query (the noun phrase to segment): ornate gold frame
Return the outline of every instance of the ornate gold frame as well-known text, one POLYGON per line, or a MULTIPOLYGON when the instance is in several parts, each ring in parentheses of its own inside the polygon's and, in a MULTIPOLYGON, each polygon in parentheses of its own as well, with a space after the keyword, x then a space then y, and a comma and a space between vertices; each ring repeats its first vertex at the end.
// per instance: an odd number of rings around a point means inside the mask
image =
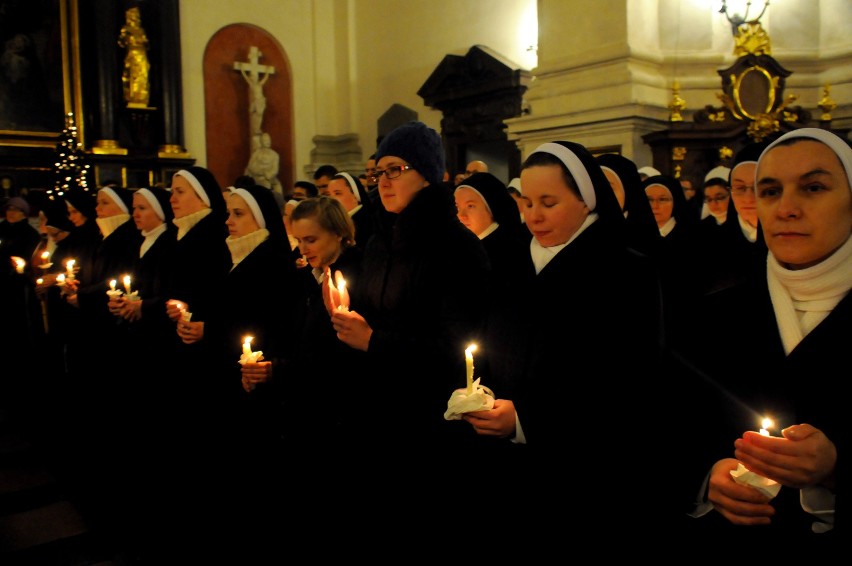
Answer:
MULTIPOLYGON (((60 24, 61 44, 63 112, 57 118, 57 124, 64 124, 64 117, 70 112, 75 113, 78 130, 79 141, 84 144, 82 90, 79 72, 80 67, 78 13, 78 0, 55 0, 57 11, 56 16, 60 24)), ((35 147, 55 147, 61 133, 61 128, 53 131, 0 130, 0 146, 35 147)))

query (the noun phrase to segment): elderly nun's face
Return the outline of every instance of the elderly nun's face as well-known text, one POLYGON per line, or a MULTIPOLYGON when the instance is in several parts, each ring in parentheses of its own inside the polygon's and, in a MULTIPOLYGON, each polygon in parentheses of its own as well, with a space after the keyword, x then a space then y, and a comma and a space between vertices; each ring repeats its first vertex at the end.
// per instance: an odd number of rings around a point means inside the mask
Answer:
POLYGON ((163 224, 163 220, 158 215, 154 208, 145 196, 135 193, 133 196, 133 219, 138 230, 144 232, 148 232, 163 224))
POLYGON ((228 216, 226 221, 226 225, 228 229, 229 237, 238 238, 252 233, 260 229, 260 227, 245 199, 237 193, 231 193, 227 201, 227 208, 228 216))
POLYGON ((566 183, 560 165, 534 165, 521 171, 521 181, 526 206, 523 211, 526 225, 541 246, 548 247, 565 244, 581 226, 590 212, 585 204, 566 183))
POLYGON ((827 146, 817 141, 805 140, 789 145, 777 146, 762 157, 757 170, 757 212, 767 246, 776 259, 788 269, 803 269, 820 263, 846 242, 852 233, 852 193, 847 175, 836 154, 827 146))
POLYGON ((649 201, 658 228, 661 228, 672 218, 674 205, 672 195, 668 188, 660 184, 652 184, 645 188, 646 195, 649 201))
POLYGON ((180 175, 175 175, 172 180, 172 187, 170 201, 175 218, 180 218, 199 211, 208 208, 187 179, 180 175))

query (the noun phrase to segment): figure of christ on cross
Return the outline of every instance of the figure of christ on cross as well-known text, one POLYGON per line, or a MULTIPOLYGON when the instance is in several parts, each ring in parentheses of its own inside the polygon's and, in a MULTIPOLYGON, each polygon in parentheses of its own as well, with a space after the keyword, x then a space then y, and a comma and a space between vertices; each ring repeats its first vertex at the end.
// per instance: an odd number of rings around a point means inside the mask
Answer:
POLYGON ((266 101, 263 91, 263 87, 270 75, 275 73, 275 67, 258 64, 262 54, 255 45, 250 48, 248 62, 234 62, 234 69, 239 70, 249 85, 249 112, 251 135, 259 137, 262 132, 261 126, 266 105, 266 101))

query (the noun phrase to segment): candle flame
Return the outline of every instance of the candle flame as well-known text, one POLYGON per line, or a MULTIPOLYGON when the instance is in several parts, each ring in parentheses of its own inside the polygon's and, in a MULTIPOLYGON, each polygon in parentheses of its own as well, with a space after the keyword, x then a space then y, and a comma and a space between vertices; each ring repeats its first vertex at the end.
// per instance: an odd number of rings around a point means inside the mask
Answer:
POLYGON ((248 346, 249 345, 250 345, 253 339, 253 337, 251 336, 246 336, 244 339, 244 344, 248 346))
POLYGON ((76 262, 77 261, 73 259, 69 259, 66 263, 66 267, 69 271, 73 269, 76 262))
POLYGON ((466 354, 471 354, 475 351, 477 350, 477 346, 475 343, 471 343, 465 351, 466 354))
POLYGON ((773 428, 774 424, 771 418, 766 417, 762 419, 761 426, 764 429, 768 429, 766 430, 773 428))
POLYGON ((15 263, 16 267, 17 268, 22 270, 25 265, 25 260, 19 257, 13 255, 13 259, 15 263))
POLYGON ((44 251, 43 253, 42 251, 41 257, 43 260, 47 260, 48 259, 50 254, 49 253, 48 251, 44 251))
POLYGON ((131 279, 129 275, 125 275, 123 278, 123 282, 125 286, 129 286, 131 281, 131 279))
POLYGON ((39 285, 43 284, 44 281, 43 278, 38 278, 36 281, 37 284, 39 285))
POLYGON ((112 279, 109 284, 111 289, 111 290, 115 290, 117 282, 117 280, 116 279, 112 279))
POLYGON ((65 274, 58 274, 55 281, 64 283, 66 278, 65 274))

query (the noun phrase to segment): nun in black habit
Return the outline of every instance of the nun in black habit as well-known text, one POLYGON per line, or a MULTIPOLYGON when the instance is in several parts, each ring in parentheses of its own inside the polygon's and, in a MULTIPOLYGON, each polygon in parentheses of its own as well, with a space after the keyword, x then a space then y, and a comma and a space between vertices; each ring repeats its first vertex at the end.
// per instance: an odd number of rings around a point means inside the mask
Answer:
POLYGON ((503 500, 528 521, 519 529, 525 536, 547 524, 545 508, 561 514, 569 508, 579 516, 574 531, 579 538, 604 526, 608 533, 656 533, 661 540, 671 535, 666 526, 678 517, 651 481, 654 475, 647 464, 649 445, 636 430, 662 422, 665 411, 660 400, 661 319, 657 276, 651 261, 628 250, 623 215, 611 187, 594 157, 580 144, 562 141, 542 144, 525 161, 520 174, 525 197, 529 202, 524 218, 533 236, 524 264, 518 266, 521 276, 503 300, 493 304, 476 367, 484 385, 492 387, 496 398, 493 410, 471 413, 464 417, 480 435, 501 437, 516 444, 517 454, 480 472, 504 494, 503 500), (627 501, 642 513, 633 516, 624 506, 627 501))

